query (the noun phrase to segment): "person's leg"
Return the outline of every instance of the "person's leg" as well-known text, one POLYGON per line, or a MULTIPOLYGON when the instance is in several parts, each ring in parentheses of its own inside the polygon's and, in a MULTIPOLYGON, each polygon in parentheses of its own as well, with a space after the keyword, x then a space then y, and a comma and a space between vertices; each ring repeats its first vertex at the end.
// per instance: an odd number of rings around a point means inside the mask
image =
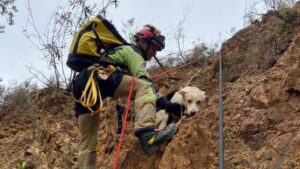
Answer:
POLYGON ((92 116, 91 115, 90 113, 86 113, 79 116, 78 119, 80 135, 79 152, 78 156, 79 166, 80 169, 96 169, 96 155, 97 137, 97 133, 99 126, 99 114, 97 113, 92 116))
MULTIPOLYGON (((134 80, 134 86, 133 90, 132 99, 134 99, 135 124, 135 130, 137 130, 143 128, 154 128, 155 124, 156 108, 155 106, 156 96, 152 88, 151 83, 147 82, 147 81, 136 78, 134 80)), ((121 97, 125 97, 129 95, 130 88, 132 77, 133 76, 124 75, 120 84, 116 90, 114 94, 114 98, 121 97)))
MULTIPOLYGON (((96 167, 96 154, 97 136, 97 132, 99 124, 99 114, 95 114, 91 116, 90 110, 85 107, 79 102, 75 102, 75 108, 76 117, 78 121, 80 136, 79 143, 78 160, 78 164, 80 169, 95 169, 96 167)), ((85 87, 86 83, 87 80, 90 74, 90 72, 86 69, 85 69, 77 75, 73 84, 73 90, 74 96, 76 100, 79 100, 85 87)))
MULTIPOLYGON (((99 113, 94 113, 91 116, 91 110, 83 106, 80 102, 75 102, 75 112, 78 119, 80 135, 79 150, 78 158, 79 168, 82 169, 92 169, 96 168, 96 156, 97 138, 97 134, 99 126, 99 113)), ((99 86, 102 99, 104 99, 108 96, 113 96, 114 92, 119 85, 122 78, 122 73, 117 72, 109 76, 108 80, 98 80, 98 84, 99 86)), ((89 70, 85 69, 78 75, 74 83, 73 88, 75 99, 79 100, 82 94, 82 92, 85 88, 86 83, 90 74, 89 70)), ((100 101, 99 99, 94 107, 93 105, 93 110, 97 110, 99 106, 100 101)))
MULTIPOLYGON (((158 131, 158 132, 154 130, 155 126, 156 112, 156 107, 155 103, 157 98, 154 90, 151 83, 144 80, 139 79, 135 78, 134 85, 133 93, 134 101, 135 123, 135 134, 138 138, 141 145, 143 149, 146 154, 150 155, 154 153, 159 149, 161 144, 170 140, 177 130, 177 127, 172 123, 168 126, 167 126, 165 130, 158 131)), ((121 97, 128 96, 130 89, 130 85, 132 77, 124 75, 120 84, 114 93, 114 97, 121 97)))

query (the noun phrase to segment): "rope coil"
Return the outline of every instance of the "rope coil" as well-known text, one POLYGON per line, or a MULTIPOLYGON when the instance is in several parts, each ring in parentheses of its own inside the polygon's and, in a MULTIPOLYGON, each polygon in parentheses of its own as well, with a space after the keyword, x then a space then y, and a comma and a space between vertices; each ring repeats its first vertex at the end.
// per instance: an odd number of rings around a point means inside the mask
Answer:
POLYGON ((97 112, 102 109, 103 105, 103 103, 97 79, 95 79, 95 73, 97 73, 100 68, 94 67, 92 69, 87 82, 84 89, 82 94, 79 100, 75 100, 75 102, 82 104, 84 107, 88 108, 91 112, 97 112), (99 97, 99 106, 96 111, 95 111, 91 108, 96 104, 99 97))

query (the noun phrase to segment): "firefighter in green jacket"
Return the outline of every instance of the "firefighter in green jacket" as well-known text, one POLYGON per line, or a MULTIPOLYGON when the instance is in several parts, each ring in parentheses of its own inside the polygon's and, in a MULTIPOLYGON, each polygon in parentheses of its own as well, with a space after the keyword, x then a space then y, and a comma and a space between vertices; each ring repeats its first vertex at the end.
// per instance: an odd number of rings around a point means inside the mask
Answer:
MULTIPOLYGON (((135 46, 125 45, 120 47, 112 53, 107 56, 101 63, 101 66, 106 66, 111 64, 126 68, 127 72, 117 71, 109 75, 106 80, 100 79, 98 83, 101 93, 102 99, 109 97, 117 98, 120 97, 125 97, 129 96, 131 78, 132 79, 134 75, 134 86, 133 90, 135 121, 135 135, 137 137, 142 148, 146 154, 150 155, 159 150, 161 145, 171 139, 177 130, 176 124, 171 123, 165 130, 155 131, 156 104, 157 94, 149 77, 149 73, 145 69, 146 61, 150 60, 155 56, 157 51, 164 49, 165 43, 165 37, 159 33, 161 32, 152 25, 147 25, 135 34, 135 46)), ((75 105, 75 112, 79 122, 80 137, 79 154, 79 162, 80 168, 96 168, 96 156, 97 134, 99 126, 99 115, 98 113, 91 115, 91 111, 78 102, 75 105)), ((89 76, 90 70, 85 68, 77 77, 74 82, 73 89, 76 100, 80 98, 89 76)))

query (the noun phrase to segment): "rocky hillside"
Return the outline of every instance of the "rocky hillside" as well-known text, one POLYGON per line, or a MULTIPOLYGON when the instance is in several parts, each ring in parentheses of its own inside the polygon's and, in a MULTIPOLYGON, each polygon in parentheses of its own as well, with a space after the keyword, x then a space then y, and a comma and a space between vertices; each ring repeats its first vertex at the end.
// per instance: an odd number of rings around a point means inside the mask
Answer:
MULTIPOLYGON (((223 94, 225 161, 226 168, 287 168, 300 168, 300 28, 300 3, 292 8, 297 12, 289 22, 283 21, 270 12, 263 16, 262 20, 254 22, 248 27, 236 33, 233 37, 223 44, 220 52, 224 62, 223 77, 224 81, 223 94)), ((4 110, 4 114, 0 122, 0 167, 6 169, 16 168, 19 159, 24 160, 29 164, 28 168, 46 169, 50 168, 61 169, 77 168, 78 127, 72 110, 73 102, 72 97, 62 90, 44 89, 32 93, 28 102, 29 108, 21 109, 16 105, 8 105, 4 110)), ((150 157, 143 154, 133 134, 133 114, 129 118, 119 163, 120 168, 127 169, 179 169, 187 168, 196 169, 217 168, 218 162, 218 55, 215 55, 206 66, 200 67, 193 65, 175 72, 172 76, 179 77, 179 81, 167 79, 154 79, 157 86, 163 93, 167 93, 175 89, 186 85, 189 80, 191 85, 197 86, 206 91, 208 98, 207 102, 202 105, 202 110, 192 117, 184 121, 176 135, 168 145, 162 147, 161 151, 150 157)), ((111 168, 115 157, 117 143, 115 138, 116 124, 116 115, 113 102, 107 102, 100 119, 101 123, 99 131, 98 160, 98 168, 111 168)))

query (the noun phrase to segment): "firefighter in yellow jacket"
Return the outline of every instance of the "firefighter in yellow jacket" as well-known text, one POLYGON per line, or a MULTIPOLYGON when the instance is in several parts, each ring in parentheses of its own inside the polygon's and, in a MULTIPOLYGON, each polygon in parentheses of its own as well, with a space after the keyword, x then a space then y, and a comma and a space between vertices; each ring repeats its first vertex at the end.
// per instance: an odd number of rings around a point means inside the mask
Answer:
MULTIPOLYGON (((135 45, 124 45, 120 47, 103 59, 100 63, 101 66, 106 67, 109 65, 119 66, 126 69, 127 73, 120 71, 116 71, 112 73, 105 79, 99 79, 98 83, 102 99, 109 97, 117 98, 120 97, 125 97, 129 96, 131 78, 135 76, 133 93, 135 118, 135 135, 137 137, 142 148, 146 154, 150 155, 159 150, 161 144, 170 140, 177 130, 175 124, 171 123, 165 130, 157 131, 154 130, 156 111, 156 105, 157 95, 155 90, 149 77, 149 73, 145 69, 146 62, 156 55, 156 52, 161 51, 165 45, 165 37, 159 33, 161 32, 152 25, 147 25, 135 34, 135 45)), ((80 137, 79 154, 79 168, 90 169, 96 168, 96 156, 97 134, 99 126, 99 114, 94 112, 91 116, 91 110, 82 105, 80 102, 76 102, 75 107, 75 112, 79 122, 80 137)), ((85 68, 78 75, 74 82, 73 89, 74 95, 76 99, 80 98, 90 75, 92 69, 85 68)))

